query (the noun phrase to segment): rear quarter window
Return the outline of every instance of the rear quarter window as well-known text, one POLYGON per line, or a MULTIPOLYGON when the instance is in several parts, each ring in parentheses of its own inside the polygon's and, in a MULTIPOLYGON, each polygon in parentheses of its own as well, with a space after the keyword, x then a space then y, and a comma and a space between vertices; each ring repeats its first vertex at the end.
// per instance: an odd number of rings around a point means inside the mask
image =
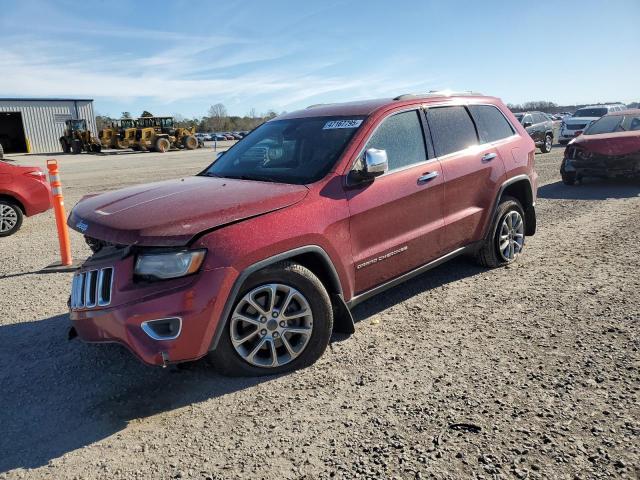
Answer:
POLYGON ((452 106, 450 107, 432 107, 427 110, 427 117, 433 140, 436 156, 443 156, 454 152, 463 150, 471 146, 479 144, 474 124, 465 107, 461 106, 452 106))
POLYGON ((470 105, 469 109, 476 124, 481 143, 487 143, 496 141, 510 136, 515 133, 512 127, 501 112, 496 107, 488 105, 470 105))

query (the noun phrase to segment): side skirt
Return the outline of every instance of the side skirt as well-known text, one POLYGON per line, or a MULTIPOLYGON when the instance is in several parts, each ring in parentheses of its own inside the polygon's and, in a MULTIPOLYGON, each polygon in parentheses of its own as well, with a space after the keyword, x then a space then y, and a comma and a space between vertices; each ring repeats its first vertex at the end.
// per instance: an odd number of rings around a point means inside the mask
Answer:
POLYGON ((478 245, 474 243, 464 247, 459 248, 443 256, 395 278, 369 290, 355 296, 346 304, 350 309, 362 302, 386 290, 396 286, 444 263, 462 254, 472 252, 478 245))

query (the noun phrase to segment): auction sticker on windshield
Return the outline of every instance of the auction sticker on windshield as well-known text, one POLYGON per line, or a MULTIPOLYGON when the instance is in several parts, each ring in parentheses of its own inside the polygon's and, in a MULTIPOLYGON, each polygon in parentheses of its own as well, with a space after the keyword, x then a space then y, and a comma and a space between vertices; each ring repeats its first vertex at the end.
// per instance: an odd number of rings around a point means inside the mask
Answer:
POLYGON ((352 128, 356 128, 360 126, 363 120, 359 119, 353 119, 351 120, 339 120, 329 121, 324 125, 323 129, 331 129, 352 128))

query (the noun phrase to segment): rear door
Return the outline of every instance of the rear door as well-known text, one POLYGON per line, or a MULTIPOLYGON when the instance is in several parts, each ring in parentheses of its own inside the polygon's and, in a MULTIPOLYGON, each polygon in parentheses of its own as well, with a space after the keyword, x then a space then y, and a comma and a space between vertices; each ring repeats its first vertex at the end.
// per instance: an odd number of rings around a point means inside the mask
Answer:
POLYGON ((490 120, 498 115, 504 120, 504 116, 493 106, 453 106, 429 107, 426 112, 435 152, 441 163, 445 180, 444 220, 445 226, 445 236, 443 240, 445 251, 449 252, 480 239, 490 209, 493 203, 497 186, 503 179, 505 172, 504 164, 501 157, 501 150, 505 141, 490 141, 497 136, 514 135, 511 126, 505 121, 509 130, 497 135, 490 120), (473 119, 469 110, 473 110, 475 114, 473 119), (480 128, 476 130, 476 121, 480 128))
POLYGON ((351 217, 350 228, 355 271, 355 291, 360 293, 417 267, 440 255, 442 250, 444 186, 440 162, 428 153, 432 148, 424 142, 429 136, 420 111, 415 109, 394 114, 385 118, 368 139, 361 156, 367 148, 383 149, 388 153, 389 171, 368 184, 349 188, 347 194, 351 217))

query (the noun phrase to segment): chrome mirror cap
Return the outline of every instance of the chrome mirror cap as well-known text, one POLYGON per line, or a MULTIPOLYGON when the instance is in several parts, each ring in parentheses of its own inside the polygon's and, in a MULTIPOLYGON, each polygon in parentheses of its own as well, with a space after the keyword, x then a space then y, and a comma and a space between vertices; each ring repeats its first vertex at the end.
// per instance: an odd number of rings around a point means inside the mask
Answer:
POLYGON ((365 172, 372 177, 380 176, 388 171, 388 159, 386 151, 380 149, 370 148, 365 151, 364 158, 364 162, 365 172))

